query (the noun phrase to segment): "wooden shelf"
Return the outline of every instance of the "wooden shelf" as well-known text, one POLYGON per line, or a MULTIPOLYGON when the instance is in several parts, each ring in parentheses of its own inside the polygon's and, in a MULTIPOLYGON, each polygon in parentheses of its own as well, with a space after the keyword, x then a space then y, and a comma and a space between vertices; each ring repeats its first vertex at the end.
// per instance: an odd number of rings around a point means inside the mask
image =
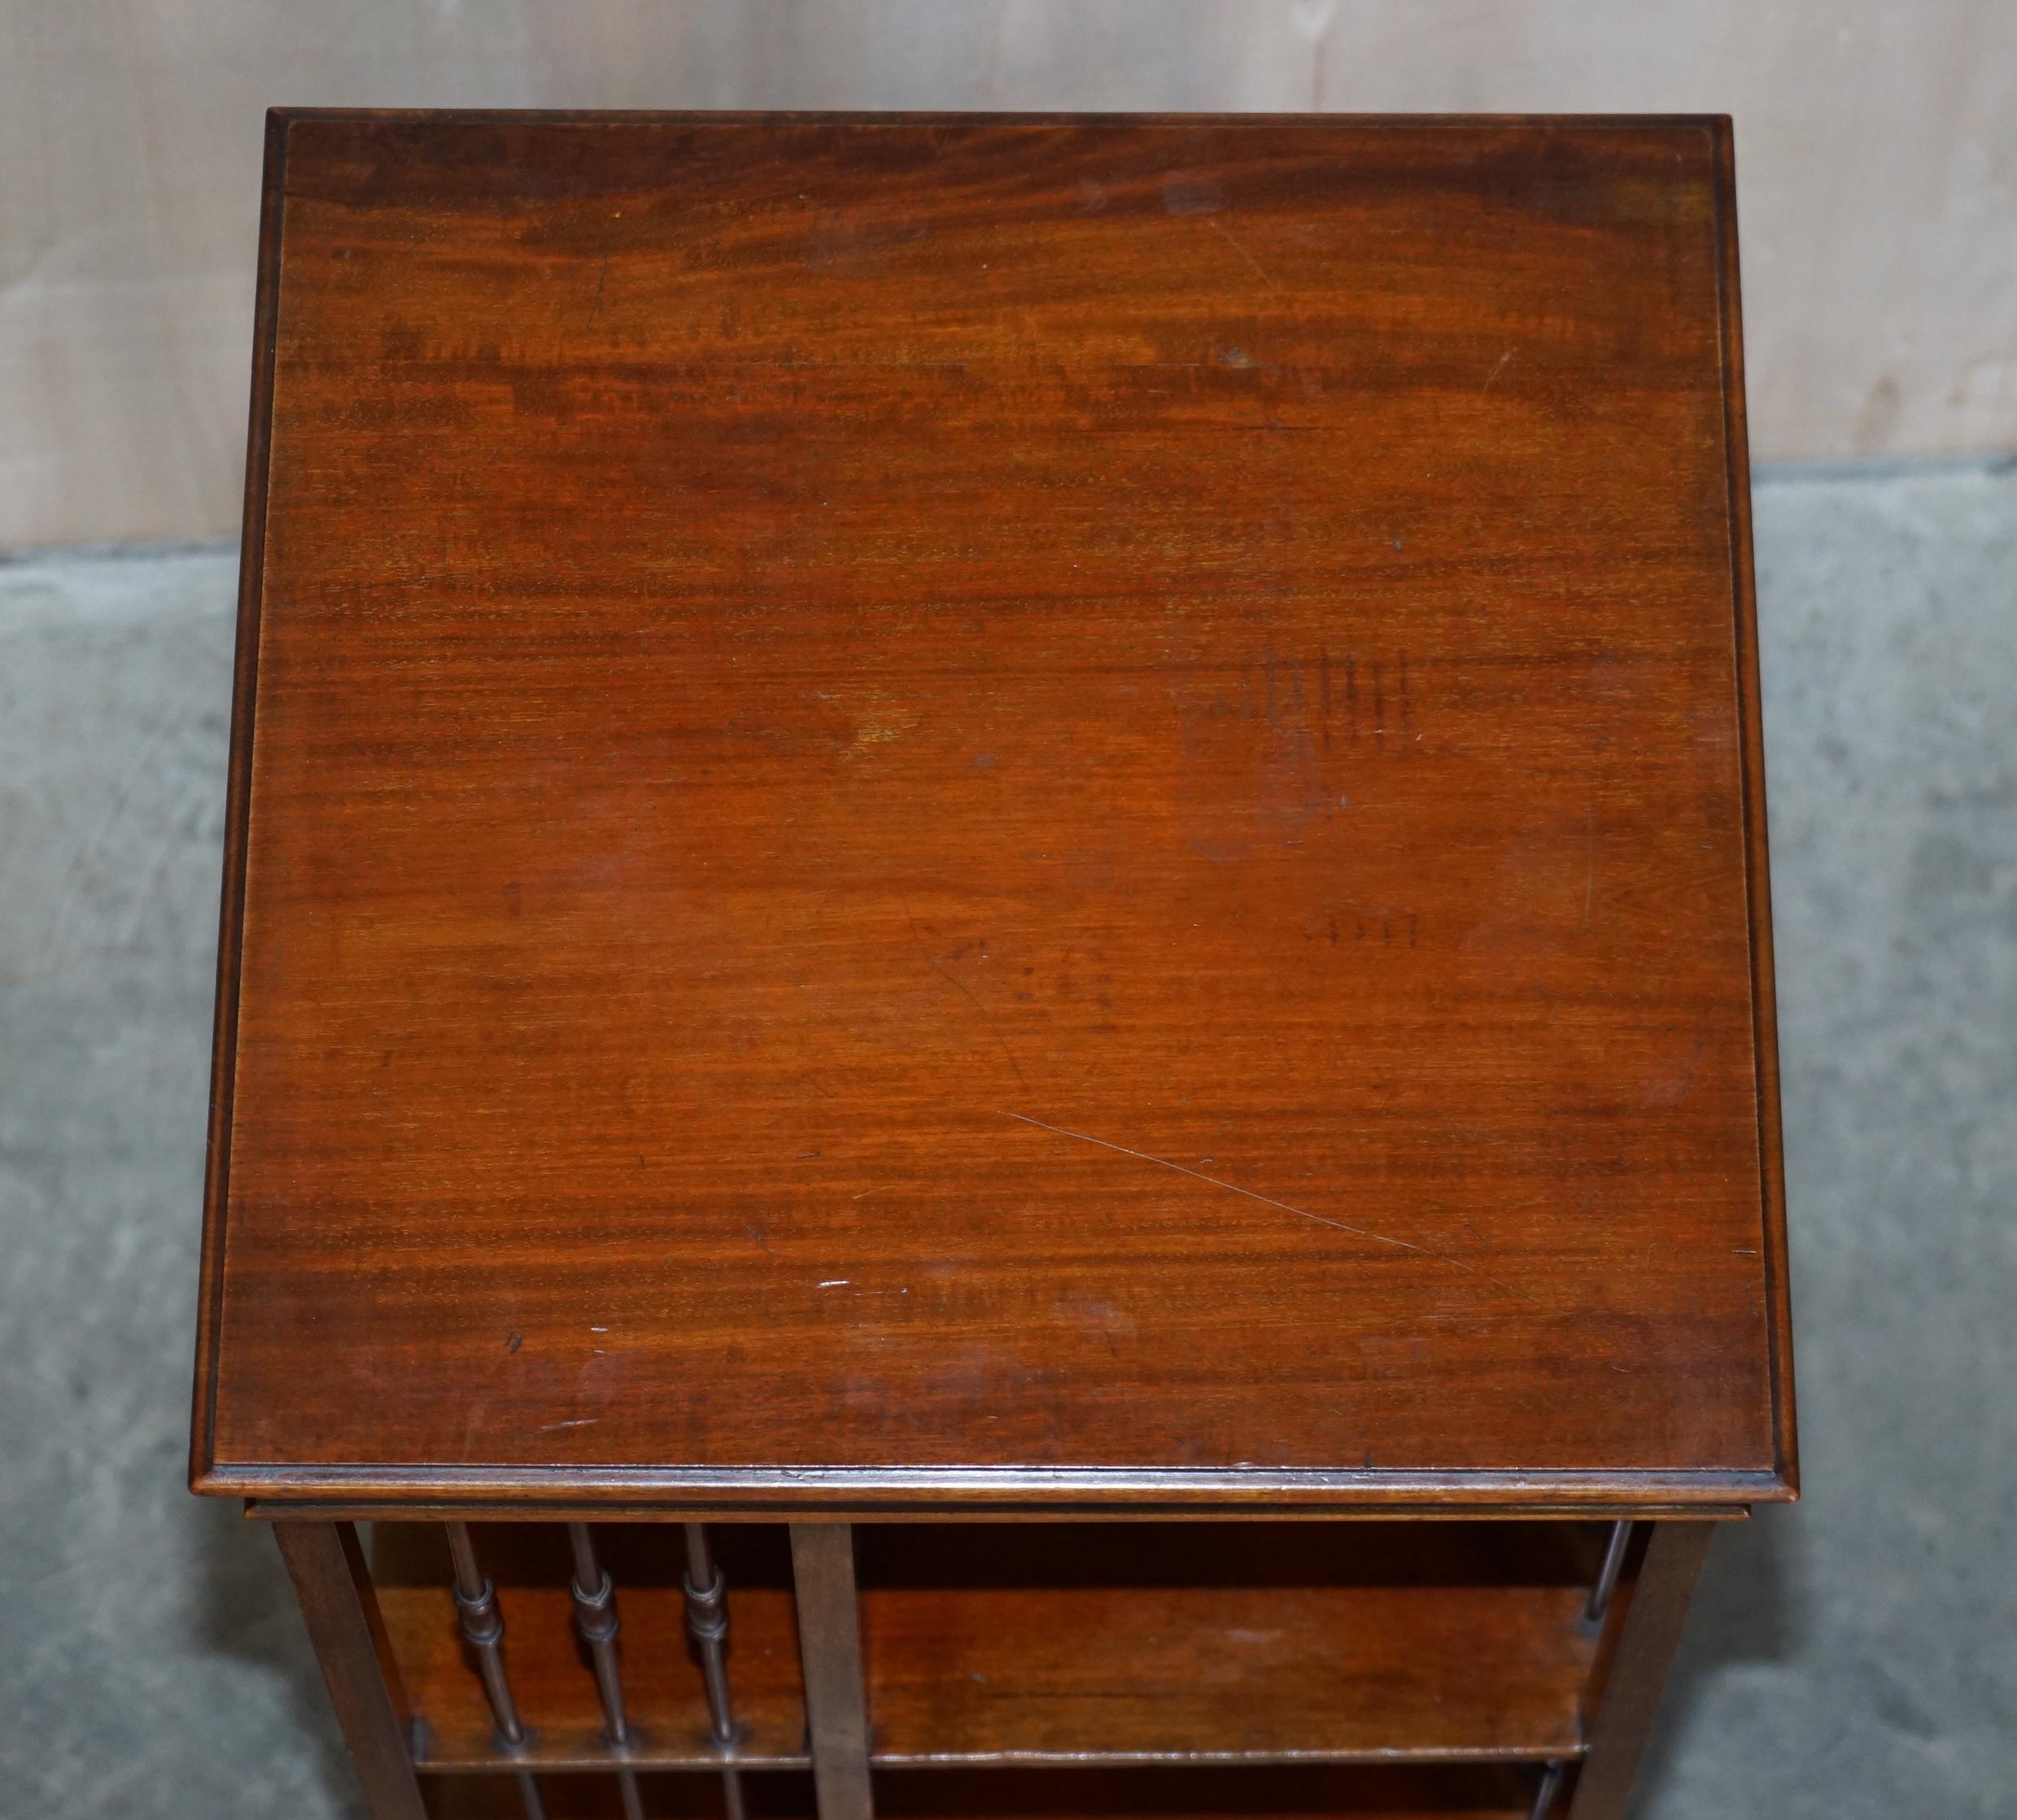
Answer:
MULTIPOLYGON (((482 1687, 463 1645, 447 1587, 382 1588, 379 1604, 417 1721, 416 1761, 421 1769, 518 1765, 537 1768, 605 1768, 618 1762, 662 1768, 718 1768, 724 1759, 711 1742, 700 1672, 686 1655, 683 1608, 677 1590, 647 1586, 621 1590, 625 1696, 635 1739, 623 1752, 606 1742, 592 1674, 574 1635, 572 1602, 564 1586, 500 1586, 499 1600, 507 1623, 506 1666, 530 1741, 515 1752, 500 1746, 482 1687)), ((733 1760, 752 1766, 803 1767, 809 1761, 791 1595, 774 1588, 749 1588, 733 1600, 735 1711, 744 1733, 733 1760)))
MULTIPOLYGON (((977 1772, 949 1770, 879 1772, 875 1792, 877 1813, 888 1820, 1034 1820, 1037 1817, 1078 1817, 1083 1820, 1526 1820, 1535 1783, 1532 1770, 1468 1765, 1294 1766, 1227 1769, 1054 1769, 977 1772)), ((523 1811, 512 1778, 496 1774, 429 1777, 426 1802, 433 1820, 522 1820, 523 1811)), ((550 1820, 617 1820, 621 1811, 613 1777, 559 1773, 539 1776, 540 1792, 550 1820)), ((648 1774, 640 1779, 644 1809, 653 1820, 711 1820, 723 1810, 714 1778, 648 1774)), ((815 1812, 810 1778, 802 1774, 753 1774, 744 1780, 744 1800, 753 1820, 810 1820, 815 1812)))
MULTIPOLYGON (((910 1526, 860 1530, 860 1621, 874 1764, 883 1768, 1024 1765, 1527 1761, 1575 1757, 1584 1749, 1581 1713, 1598 1641, 1581 1616, 1602 1530, 1596 1525, 1204 1524, 910 1526)), ((379 1603, 417 1723, 417 1760, 423 1768, 718 1768, 667 1540, 648 1526, 605 1531, 622 1617, 622 1676, 635 1739, 620 1753, 606 1744, 591 1668, 576 1639, 559 1532, 518 1525, 478 1531, 506 1624, 505 1664, 530 1739, 515 1752, 501 1748, 459 1630, 437 1538, 423 1529, 381 1532, 379 1603)), ((731 1588, 731 1674, 743 1765, 791 1769, 808 1762, 795 1614, 776 1529, 720 1529, 731 1588)))
POLYGON ((1033 1820, 1036 1816, 1076 1816, 1087 1820, 1124 1816, 1152 1820, 1302 1820, 1302 1817, 1348 1816, 1352 1820, 1527 1820, 1535 1784, 1535 1772, 1498 1765, 1294 1765, 1273 1766, 1042 1769, 979 1773, 952 1770, 879 1774, 875 1788, 876 1812, 886 1820, 1033 1820))
POLYGON ((1277 1761, 1561 1758, 1582 1752, 1580 1706, 1596 1642, 1581 1619, 1596 1533, 1583 1525, 1195 1525, 862 1531, 864 1662, 877 1764, 1277 1761))
MULTIPOLYGON (((513 1775, 482 1773, 434 1774, 423 1776, 423 1796, 430 1820, 525 1820, 525 1810, 513 1775)), ((622 1820, 622 1809, 615 1777, 609 1773, 539 1772, 537 1783, 548 1820, 622 1820)), ((670 1772, 646 1773, 639 1775, 640 1794, 648 1820, 722 1820, 725 1812, 718 1777, 670 1772)), ((745 1809, 751 1820, 814 1820, 815 1805, 810 1774, 803 1773, 752 1772, 743 1779, 745 1809)))
POLYGON ((876 1763, 1276 1761, 1569 1757, 1583 1749, 1578 1704, 1591 1656, 1574 1589, 1128 1589, 1039 1593, 1013 1590, 864 1592, 863 1643, 876 1763))

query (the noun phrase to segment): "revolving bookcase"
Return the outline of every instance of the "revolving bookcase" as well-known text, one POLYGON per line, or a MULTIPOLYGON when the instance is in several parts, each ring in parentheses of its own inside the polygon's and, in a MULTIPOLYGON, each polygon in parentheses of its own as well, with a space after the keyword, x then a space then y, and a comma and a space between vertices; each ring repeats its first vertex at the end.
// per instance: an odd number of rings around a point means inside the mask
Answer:
POLYGON ((1797 1491, 1730 133, 1723 120, 397 113, 287 110, 268 118, 191 1484, 272 1523, 377 1820, 435 1815, 1621 1815, 1714 1527, 1797 1491))

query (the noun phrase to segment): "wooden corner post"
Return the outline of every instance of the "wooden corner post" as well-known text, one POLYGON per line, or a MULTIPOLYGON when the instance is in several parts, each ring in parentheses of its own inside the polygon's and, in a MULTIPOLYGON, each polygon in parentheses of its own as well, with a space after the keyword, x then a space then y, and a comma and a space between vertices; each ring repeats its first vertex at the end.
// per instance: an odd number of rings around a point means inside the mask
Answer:
POLYGON ((389 1652, 386 1651, 373 1587, 353 1523, 282 1519, 272 1525, 373 1820, 426 1820, 408 1740, 402 1691, 389 1652))
POLYGON ((1569 1820, 1622 1820, 1693 1593, 1716 1524, 1703 1521, 1667 1521, 1652 1523, 1590 1738, 1589 1751, 1576 1781, 1569 1820))
POLYGON ((869 1769, 869 1739, 859 1643, 852 1526, 844 1523, 793 1523, 790 1536, 812 1757, 820 1820, 872 1820, 873 1805, 869 1769))

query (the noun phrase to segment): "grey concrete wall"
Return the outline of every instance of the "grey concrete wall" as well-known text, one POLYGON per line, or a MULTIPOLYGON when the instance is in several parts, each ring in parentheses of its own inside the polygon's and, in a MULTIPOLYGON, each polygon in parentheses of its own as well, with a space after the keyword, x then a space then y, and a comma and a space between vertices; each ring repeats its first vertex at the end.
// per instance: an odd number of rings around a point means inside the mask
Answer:
MULTIPOLYGON (((1760 486, 1757 514, 1805 1502, 1724 1534, 1714 1553, 1640 1811, 1652 1820, 1989 1819, 2017 1802, 2017 470, 1871 478, 1781 474, 1760 486)), ((20 560, 0 570, 0 1807, 41 1820, 315 1819, 360 1810, 267 1535, 181 1490, 200 1194, 234 575, 230 555, 201 552, 20 560)))
POLYGON ((268 105, 1729 112, 1735 120, 1753 439, 1769 457, 2017 448, 2017 7, 2008 0, 11 0, 0 9, 0 544, 234 533, 239 504, 262 113, 268 105))

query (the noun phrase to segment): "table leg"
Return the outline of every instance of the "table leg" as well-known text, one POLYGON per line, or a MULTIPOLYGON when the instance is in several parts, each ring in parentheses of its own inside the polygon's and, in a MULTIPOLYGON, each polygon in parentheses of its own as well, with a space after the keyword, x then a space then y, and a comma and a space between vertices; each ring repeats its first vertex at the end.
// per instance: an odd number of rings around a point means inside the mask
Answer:
POLYGON ((868 1759, 868 1730, 860 1654, 852 1528, 843 1523, 793 1523, 790 1533, 805 1693, 819 1820, 872 1820, 873 1807, 868 1759))
POLYGON ((373 1820, 426 1820, 403 1713, 404 1701, 383 1639, 374 1593, 354 1524, 281 1519, 272 1525, 373 1820))
POLYGON ((1715 1525, 1701 1520, 1653 1522, 1591 1735, 1589 1750, 1577 1779, 1569 1820, 1622 1820, 1694 1589, 1715 1525))

